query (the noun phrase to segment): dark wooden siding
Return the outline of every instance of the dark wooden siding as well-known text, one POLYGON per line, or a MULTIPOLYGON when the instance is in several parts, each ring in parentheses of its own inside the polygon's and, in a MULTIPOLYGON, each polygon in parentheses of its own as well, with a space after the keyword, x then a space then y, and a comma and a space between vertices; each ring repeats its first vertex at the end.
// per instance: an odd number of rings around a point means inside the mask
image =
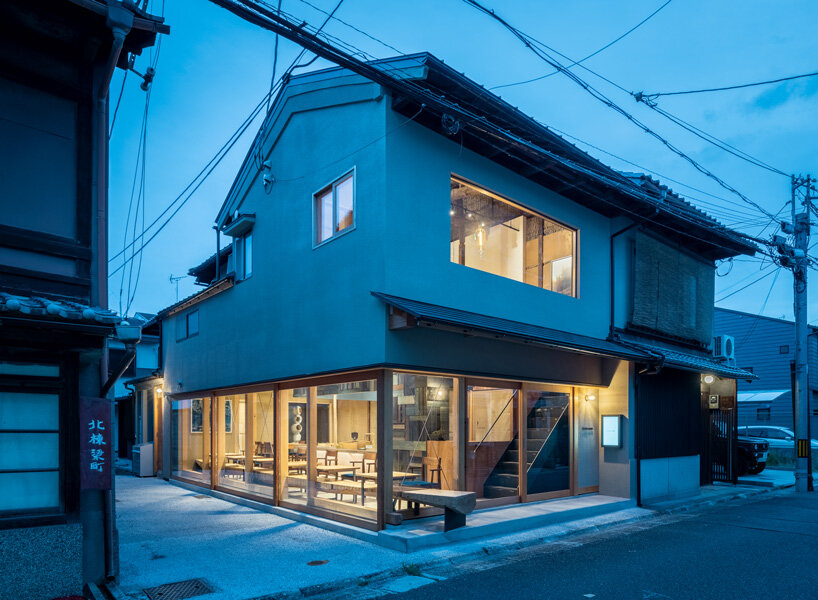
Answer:
POLYGON ((699 374, 664 368, 658 375, 637 375, 637 405, 636 409, 637 423, 637 441, 639 458, 647 459, 680 456, 690 456, 700 454, 701 430, 701 387, 699 374))
POLYGON ((631 323, 637 326, 696 341, 705 344, 710 344, 713 320, 712 314, 714 299, 714 266, 644 234, 638 234, 636 238, 633 279, 633 304, 631 323))

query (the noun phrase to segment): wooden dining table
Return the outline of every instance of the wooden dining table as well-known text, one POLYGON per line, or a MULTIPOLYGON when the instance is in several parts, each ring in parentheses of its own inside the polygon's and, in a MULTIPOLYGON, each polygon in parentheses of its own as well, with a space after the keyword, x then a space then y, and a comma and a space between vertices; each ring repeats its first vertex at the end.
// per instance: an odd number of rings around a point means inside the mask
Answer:
MULTIPOLYGON (((394 471, 393 470, 392 475, 393 481, 407 479, 405 480, 420 479, 420 473, 414 473, 394 471)), ((366 473, 359 473, 355 474, 355 479, 372 480, 377 480, 379 474, 375 473, 368 472, 366 473)))
POLYGON ((316 465, 315 468, 318 473, 328 474, 333 473, 337 481, 340 477, 340 474, 345 473, 352 473, 354 479, 356 473, 359 468, 355 466, 337 465, 316 465))

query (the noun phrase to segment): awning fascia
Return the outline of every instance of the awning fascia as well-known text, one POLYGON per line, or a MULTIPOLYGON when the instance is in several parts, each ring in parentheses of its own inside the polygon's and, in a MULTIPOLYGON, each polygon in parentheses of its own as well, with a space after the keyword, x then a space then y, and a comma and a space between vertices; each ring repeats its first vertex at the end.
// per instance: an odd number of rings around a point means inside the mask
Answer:
POLYGON ((386 303, 392 310, 390 317, 390 329, 408 329, 418 327, 425 327, 478 337, 542 347, 575 353, 644 362, 653 360, 652 355, 610 341, 519 322, 403 298, 380 292, 372 291, 372 295, 386 303))

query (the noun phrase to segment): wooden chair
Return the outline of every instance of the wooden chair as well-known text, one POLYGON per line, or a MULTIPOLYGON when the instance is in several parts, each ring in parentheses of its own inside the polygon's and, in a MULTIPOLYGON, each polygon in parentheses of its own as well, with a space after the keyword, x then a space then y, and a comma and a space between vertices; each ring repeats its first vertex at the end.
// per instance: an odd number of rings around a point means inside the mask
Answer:
POLYGON ((371 451, 367 451, 350 461, 350 463, 353 467, 357 464, 361 464, 360 468, 361 472, 371 472, 376 469, 377 452, 371 451))
POLYGON ((272 457, 273 453, 272 442, 262 442, 261 452, 257 452, 259 456, 268 457, 272 457))
POLYGON ((324 465, 338 465, 338 451, 334 449, 326 449, 324 457, 324 465))
POLYGON ((437 488, 441 488, 442 458, 440 457, 423 457, 422 462, 425 471, 425 475, 424 479, 437 488), (435 479, 435 474, 437 475, 436 480, 435 479))

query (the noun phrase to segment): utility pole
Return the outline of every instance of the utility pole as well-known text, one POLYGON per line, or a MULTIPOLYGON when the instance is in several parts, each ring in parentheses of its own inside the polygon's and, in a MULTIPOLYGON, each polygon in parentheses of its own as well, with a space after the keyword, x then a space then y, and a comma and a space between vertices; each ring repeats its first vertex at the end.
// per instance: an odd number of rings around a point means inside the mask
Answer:
POLYGON ((796 492, 812 491, 812 477, 810 461, 808 378, 807 276, 809 261, 808 252, 810 228, 811 205, 814 179, 808 176, 792 176, 791 183, 792 225, 784 223, 782 229, 784 233, 793 234, 793 244, 789 245, 783 237, 776 236, 775 242, 779 252, 781 265, 791 269, 793 273, 795 329, 795 365, 793 393, 796 467, 796 492))

